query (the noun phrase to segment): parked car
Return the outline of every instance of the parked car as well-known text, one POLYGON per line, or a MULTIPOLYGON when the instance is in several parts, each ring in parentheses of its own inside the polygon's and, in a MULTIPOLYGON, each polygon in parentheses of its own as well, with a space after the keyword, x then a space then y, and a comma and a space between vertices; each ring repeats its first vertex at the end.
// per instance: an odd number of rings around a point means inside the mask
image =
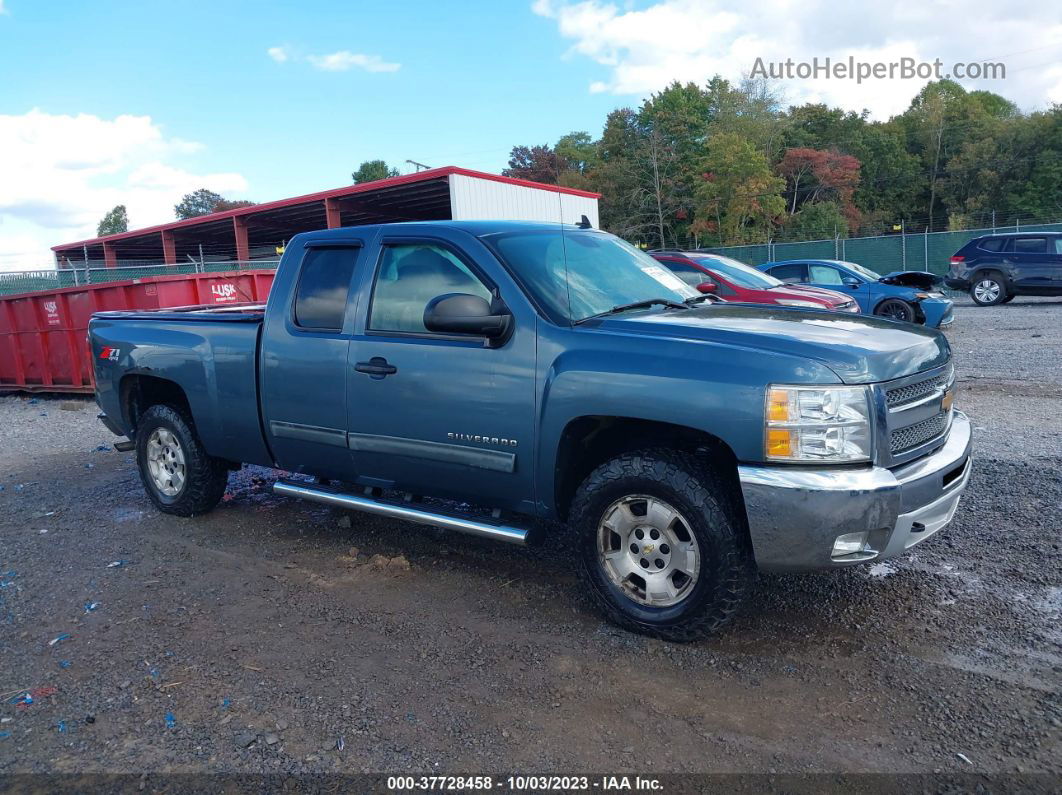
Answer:
POLYGON ((897 271, 881 276, 875 272, 856 263, 834 260, 787 260, 761 264, 758 268, 789 284, 809 285, 842 291, 857 301, 863 313, 876 315, 894 320, 920 324, 935 328, 945 327, 954 321, 953 302, 938 289, 943 280, 941 276, 919 271, 897 271))
POLYGON ((323 230, 300 234, 289 240, 266 305, 99 313, 89 329, 102 421, 134 451, 144 489, 159 511, 186 517, 210 511, 223 496, 229 472, 247 463, 287 470, 275 493, 521 544, 538 534, 543 543, 569 545, 550 534, 558 521, 568 523, 584 583, 607 617, 626 628, 677 641, 698 638, 722 626, 740 605, 753 571, 832 569, 896 556, 940 531, 952 518, 970 474, 971 423, 953 407, 953 368, 949 343, 939 331, 849 314, 711 302, 650 257, 612 235, 589 229, 527 222, 425 222, 323 230))
POLYGON ((661 250, 648 252, 686 283, 704 293, 712 293, 728 301, 733 301, 824 309, 835 311, 859 312, 859 306, 853 299, 835 291, 806 286, 792 286, 741 262, 724 256, 696 251, 661 250))
POLYGON ((944 283, 951 289, 968 291, 975 304, 985 306, 1005 303, 1020 295, 1062 296, 1062 233, 1008 233, 983 236, 970 241, 951 257, 949 273, 944 283))

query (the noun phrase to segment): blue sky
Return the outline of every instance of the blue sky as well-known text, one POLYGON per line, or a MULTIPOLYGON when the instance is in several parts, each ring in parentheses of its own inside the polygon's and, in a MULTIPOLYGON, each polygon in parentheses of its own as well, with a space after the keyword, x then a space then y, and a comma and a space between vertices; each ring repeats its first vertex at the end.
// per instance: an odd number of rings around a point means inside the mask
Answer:
POLYGON ((397 165, 409 158, 436 165, 455 164, 495 171, 504 168, 510 146, 522 142, 552 142, 570 126, 598 129, 616 97, 588 94, 587 87, 597 69, 591 62, 562 59, 567 47, 551 21, 533 13, 529 4, 471 0, 457 4, 429 3, 331 2, 327 0, 276 3, 229 0, 210 2, 6 2, 8 13, 0 22, 0 73, 4 87, 0 112, 18 113, 35 107, 50 113, 89 113, 108 119, 121 114, 148 115, 167 135, 207 144, 193 159, 200 170, 241 172, 249 182, 249 198, 266 199, 342 184, 361 160, 381 157, 397 165), (322 71, 303 59, 277 63, 266 54, 270 47, 283 47, 297 57, 346 51, 371 54, 401 65, 396 72, 322 71))
MULTIPOLYGON (((68 0, 0 0, 0 270, 48 265, 48 246, 91 236, 101 215, 117 202, 127 203, 133 228, 171 220, 173 204, 187 191, 204 185, 231 197, 264 201, 342 185, 361 160, 381 158, 407 171, 406 158, 437 166, 450 164, 495 172, 504 168, 512 145, 550 143, 573 129, 598 134, 609 110, 635 104, 673 79, 705 81, 715 73, 739 80, 757 58, 857 57, 872 60, 1005 56, 1011 72, 1002 83, 969 81, 967 87, 995 89, 1030 110, 1062 99, 1062 21, 1045 17, 1040 2, 969 0, 963 14, 920 0, 896 0, 888 5, 840 6, 829 0, 638 0, 520 0, 392 3, 322 0, 300 2, 68 0)), ((884 118, 903 109, 924 80, 856 84, 851 81, 791 81, 774 86, 789 101, 824 101, 884 118)))

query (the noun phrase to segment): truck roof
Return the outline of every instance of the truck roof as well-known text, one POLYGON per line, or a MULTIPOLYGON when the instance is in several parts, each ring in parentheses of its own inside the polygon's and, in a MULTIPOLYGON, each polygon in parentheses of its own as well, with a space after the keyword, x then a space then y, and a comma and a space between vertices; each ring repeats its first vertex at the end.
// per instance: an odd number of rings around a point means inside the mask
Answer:
POLYGON ((341 237, 348 235, 352 229, 361 231, 385 228, 392 231, 407 229, 411 231, 424 231, 441 228, 462 230, 476 237, 492 234, 514 231, 554 231, 562 228, 567 232, 584 231, 573 223, 506 220, 442 220, 440 221, 418 221, 364 225, 315 231, 311 233, 315 238, 332 236, 341 237))

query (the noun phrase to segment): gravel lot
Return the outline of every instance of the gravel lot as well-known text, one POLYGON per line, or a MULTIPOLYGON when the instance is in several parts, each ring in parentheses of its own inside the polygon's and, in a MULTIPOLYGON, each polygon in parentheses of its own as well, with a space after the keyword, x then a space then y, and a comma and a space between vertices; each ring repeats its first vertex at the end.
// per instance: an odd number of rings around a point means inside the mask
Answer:
POLYGON ((761 577, 749 607, 726 634, 710 642, 679 647, 624 633, 602 622, 581 593, 564 543, 526 550, 272 497, 268 470, 246 469, 232 478, 224 503, 210 515, 187 521, 155 513, 141 490, 131 454, 115 453, 90 400, 0 398, 0 772, 495 772, 909 772, 1062 774, 1062 622, 1059 532, 1062 527, 1062 300, 1022 300, 987 310, 960 303, 949 337, 955 349, 961 387, 957 401, 977 426, 975 473, 953 526, 903 559, 824 575, 761 577), (36 688, 31 706, 8 701, 36 688))

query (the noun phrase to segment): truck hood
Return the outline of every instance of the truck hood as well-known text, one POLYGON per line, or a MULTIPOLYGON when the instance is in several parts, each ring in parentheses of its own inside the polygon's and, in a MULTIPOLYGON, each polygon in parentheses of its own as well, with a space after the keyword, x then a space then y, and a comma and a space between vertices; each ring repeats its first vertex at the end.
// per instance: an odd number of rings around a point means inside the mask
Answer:
POLYGON ((778 308, 732 303, 697 307, 687 311, 658 309, 604 318, 596 328, 600 330, 729 345, 814 360, 828 367, 845 383, 872 383, 911 375, 946 363, 950 357, 950 346, 943 334, 933 329, 871 317, 796 308, 778 308))

